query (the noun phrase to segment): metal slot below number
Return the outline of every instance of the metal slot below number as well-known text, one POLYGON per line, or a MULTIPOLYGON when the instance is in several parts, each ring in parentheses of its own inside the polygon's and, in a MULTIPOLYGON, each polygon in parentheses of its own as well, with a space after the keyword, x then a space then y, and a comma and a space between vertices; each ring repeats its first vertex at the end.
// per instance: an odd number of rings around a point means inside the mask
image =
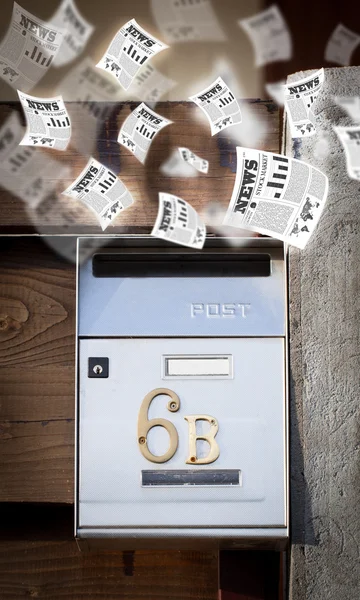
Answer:
POLYGON ((141 470, 142 486, 146 487, 165 486, 210 486, 241 486, 241 471, 236 469, 232 469, 216 470, 212 469, 192 470, 141 470))

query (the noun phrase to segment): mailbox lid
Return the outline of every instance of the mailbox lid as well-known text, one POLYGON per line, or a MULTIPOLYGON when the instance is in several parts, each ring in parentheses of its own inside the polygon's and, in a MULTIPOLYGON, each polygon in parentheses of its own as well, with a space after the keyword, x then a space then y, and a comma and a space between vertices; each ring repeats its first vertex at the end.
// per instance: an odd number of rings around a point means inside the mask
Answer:
MULTIPOLYGON (((149 527, 272 527, 286 527, 286 444, 285 345, 283 339, 238 339, 93 339, 79 340, 79 402, 78 529, 149 527), (139 410, 145 395, 154 388, 169 388, 179 395, 180 410, 171 414, 166 407, 168 396, 158 396, 149 408, 149 418, 165 418, 172 422, 178 431, 179 445, 173 457, 167 463, 155 464, 146 459, 139 450, 137 435, 137 422, 139 410), (188 449, 188 426, 185 415, 206 414, 215 417, 219 424, 217 439, 220 450, 219 458, 213 463, 200 466, 186 464, 188 449), (168 485, 144 485, 143 472, 155 471, 160 476, 167 472, 199 471, 240 472, 239 483, 227 481, 214 486, 203 483, 172 486, 174 479, 170 477, 168 485), (182 361, 180 375, 169 374, 164 367, 164 360, 171 356, 173 360, 200 357, 199 371, 192 369, 186 377, 182 361), (232 368, 224 369, 214 377, 204 376, 204 357, 228 357, 232 368), (89 378, 89 360, 92 356, 108 358, 108 377, 89 378)), ((152 440, 154 454, 161 454, 168 445, 167 433, 157 431, 152 440)))
MULTIPOLYGON (((270 239, 250 238, 242 248, 229 247, 222 239, 208 239, 203 251, 193 251, 186 248, 169 246, 149 236, 135 236, 112 239, 105 248, 96 250, 79 267, 78 294, 78 334, 85 337, 108 336, 140 336, 153 337, 176 336, 284 336, 286 329, 286 269, 283 245, 270 239)), ((93 244, 95 240, 79 239, 79 256, 86 253, 87 244, 93 244)))

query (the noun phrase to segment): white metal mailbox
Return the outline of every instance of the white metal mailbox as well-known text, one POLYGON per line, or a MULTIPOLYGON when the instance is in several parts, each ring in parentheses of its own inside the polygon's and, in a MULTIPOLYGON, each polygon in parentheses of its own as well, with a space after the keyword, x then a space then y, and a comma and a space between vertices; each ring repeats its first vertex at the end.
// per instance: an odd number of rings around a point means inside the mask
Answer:
MULTIPOLYGON (((270 544, 278 548, 288 537, 287 417, 287 339, 286 268, 283 244, 267 238, 252 238, 242 247, 231 247, 222 240, 209 238, 202 252, 168 245, 147 235, 112 238, 106 247, 94 251, 78 268, 78 331, 76 535, 82 548, 178 547, 215 544, 230 547, 270 544)), ((88 254, 94 239, 81 238, 78 243, 78 255, 88 254)))

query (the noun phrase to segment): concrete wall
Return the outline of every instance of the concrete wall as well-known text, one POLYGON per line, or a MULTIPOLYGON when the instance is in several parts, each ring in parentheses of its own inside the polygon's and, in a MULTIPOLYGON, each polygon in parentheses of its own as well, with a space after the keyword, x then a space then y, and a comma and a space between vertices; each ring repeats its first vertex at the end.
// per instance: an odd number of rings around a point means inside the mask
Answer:
MULTIPOLYGON (((329 178, 329 196, 317 229, 305 250, 290 249, 290 344, 291 388, 291 515, 290 600, 354 600, 360 597, 360 565, 359 558, 360 536, 360 364, 359 336, 360 304, 360 184, 348 177, 343 149, 331 125, 352 125, 351 121, 333 101, 333 95, 359 95, 360 67, 327 69, 324 87, 315 107, 317 115, 317 136, 301 140, 286 139, 286 153, 320 168, 329 178), (314 148, 321 133, 329 141, 329 151, 323 159, 314 156, 314 148)), ((293 81, 303 76, 302 72, 288 78, 293 81)))

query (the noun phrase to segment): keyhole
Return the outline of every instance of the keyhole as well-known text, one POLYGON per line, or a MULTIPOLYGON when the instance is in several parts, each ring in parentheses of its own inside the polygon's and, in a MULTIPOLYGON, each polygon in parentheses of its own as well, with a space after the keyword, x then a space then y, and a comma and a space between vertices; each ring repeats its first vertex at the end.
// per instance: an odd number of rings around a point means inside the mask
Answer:
POLYGON ((103 369, 101 365, 96 365, 93 367, 93 371, 94 373, 99 375, 100 374, 103 372, 103 369))

